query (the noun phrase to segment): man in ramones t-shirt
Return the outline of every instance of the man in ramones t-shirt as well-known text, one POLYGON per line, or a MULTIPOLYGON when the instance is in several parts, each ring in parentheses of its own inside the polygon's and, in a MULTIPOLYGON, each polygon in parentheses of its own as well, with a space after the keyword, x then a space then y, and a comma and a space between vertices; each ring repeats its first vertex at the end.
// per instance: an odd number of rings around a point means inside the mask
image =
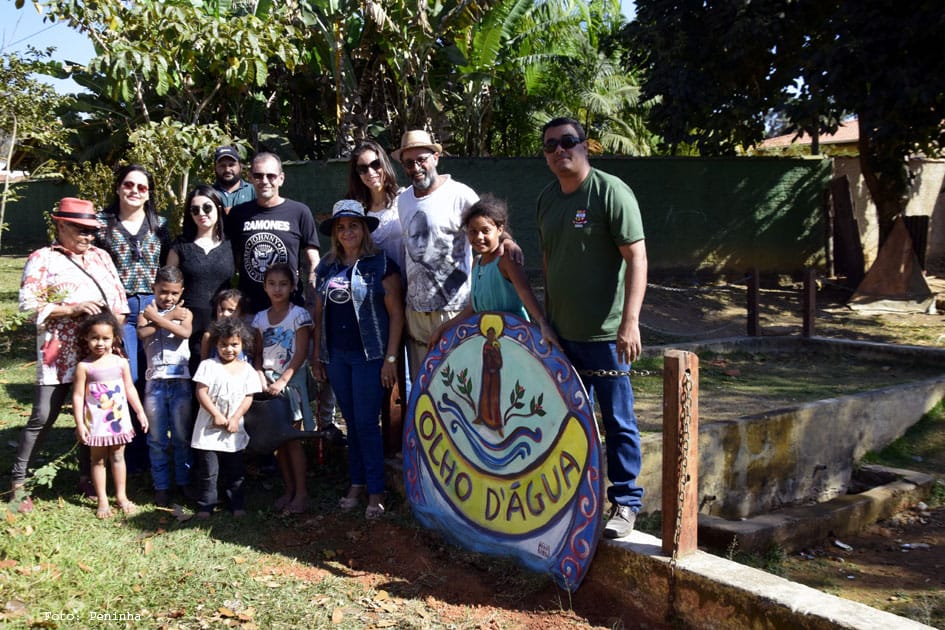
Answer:
POLYGON ((299 281, 291 302, 304 306, 303 277, 311 281, 319 261, 319 244, 315 221, 309 208, 305 204, 280 197, 279 190, 285 179, 281 161, 275 154, 263 152, 256 155, 251 162, 250 173, 257 199, 234 207, 225 218, 226 233, 233 245, 239 276, 239 288, 246 298, 246 313, 255 313, 270 307, 270 301, 263 288, 263 275, 268 267, 276 263, 287 263, 298 275, 299 281), (300 266, 303 251, 307 275, 302 275, 300 266))

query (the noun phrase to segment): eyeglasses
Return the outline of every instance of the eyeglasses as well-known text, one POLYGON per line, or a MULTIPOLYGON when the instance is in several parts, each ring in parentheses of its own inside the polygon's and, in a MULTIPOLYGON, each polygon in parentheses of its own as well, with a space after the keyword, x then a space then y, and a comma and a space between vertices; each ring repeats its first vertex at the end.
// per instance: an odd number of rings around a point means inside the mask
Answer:
POLYGON ((196 216, 200 214, 201 212, 206 215, 210 215, 215 209, 216 211, 216 206, 211 202, 205 202, 201 205, 191 205, 189 209, 191 215, 196 216))
POLYGON ((381 159, 376 159, 368 164, 357 164, 356 166, 357 172, 361 175, 367 174, 371 170, 376 171, 380 171, 382 167, 381 159))
POLYGON ((149 186, 146 184, 136 183, 130 180, 122 181, 121 187, 128 191, 132 191, 137 189, 137 192, 143 194, 149 192, 149 186))
POLYGON ((544 153, 553 153, 557 149, 559 145, 566 150, 570 150, 585 140, 573 135, 568 134, 561 136, 561 139, 553 138, 544 141, 543 147, 544 153))
POLYGON ((405 169, 422 167, 421 166, 425 163, 434 155, 432 154, 427 154, 414 159, 404 159, 400 161, 405 169))
POLYGON ((270 173, 266 173, 254 172, 250 175, 254 181, 260 182, 264 180, 268 180, 271 184, 279 178, 280 174, 270 173))
POLYGON ((81 226, 73 224, 70 226, 75 230, 78 235, 85 236, 94 236, 98 233, 98 229, 94 228, 81 226))

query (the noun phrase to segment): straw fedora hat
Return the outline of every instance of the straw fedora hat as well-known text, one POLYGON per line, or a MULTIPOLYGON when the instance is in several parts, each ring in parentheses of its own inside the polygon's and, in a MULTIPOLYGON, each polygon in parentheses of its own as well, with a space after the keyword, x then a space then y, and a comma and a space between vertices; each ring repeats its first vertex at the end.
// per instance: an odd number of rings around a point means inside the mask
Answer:
POLYGON ((427 148, 437 153, 442 153, 442 147, 439 143, 434 143, 429 133, 423 130, 410 130, 403 134, 400 147, 392 152, 393 159, 399 161, 401 155, 403 151, 414 148, 427 148))
POLYGON ((93 202, 71 197, 61 198, 58 208, 51 213, 51 218, 57 221, 71 223, 87 227, 96 228, 100 228, 104 226, 95 212, 93 202))
POLYGON ((326 236, 331 236, 333 225, 335 220, 342 217, 354 217, 359 218, 365 221, 370 232, 372 232, 379 226, 379 219, 374 216, 366 215, 363 205, 359 201, 351 199, 342 199, 334 204, 331 217, 323 221, 319 225, 319 231, 326 236))

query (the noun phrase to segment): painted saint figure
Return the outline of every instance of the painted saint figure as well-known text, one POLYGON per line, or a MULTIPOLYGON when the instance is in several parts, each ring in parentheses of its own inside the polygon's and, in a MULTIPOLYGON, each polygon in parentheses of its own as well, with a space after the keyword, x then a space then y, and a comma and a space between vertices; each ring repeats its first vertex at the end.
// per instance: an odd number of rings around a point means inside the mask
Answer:
POLYGON ((482 375, 477 417, 473 424, 484 424, 498 433, 500 437, 504 437, 503 422, 500 406, 500 398, 501 388, 500 373, 503 363, 500 344, 496 338, 496 329, 490 326, 487 331, 487 338, 483 345, 482 354, 482 375))

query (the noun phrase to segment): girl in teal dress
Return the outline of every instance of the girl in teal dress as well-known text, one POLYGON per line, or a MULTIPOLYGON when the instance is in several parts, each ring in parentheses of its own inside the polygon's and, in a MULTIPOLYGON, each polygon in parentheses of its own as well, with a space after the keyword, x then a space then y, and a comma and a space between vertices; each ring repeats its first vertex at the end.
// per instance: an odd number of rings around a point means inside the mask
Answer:
POLYGON ((456 323, 475 313, 487 311, 508 312, 531 321, 540 327, 543 340, 558 346, 557 336, 547 321, 537 299, 532 291, 523 265, 515 262, 507 252, 500 253, 500 244, 510 237, 508 226, 508 211, 506 202, 486 193, 463 213, 462 222, 474 254, 478 254, 471 271, 471 290, 470 303, 455 317, 441 326, 431 337, 429 348, 433 348, 445 332, 456 323))

